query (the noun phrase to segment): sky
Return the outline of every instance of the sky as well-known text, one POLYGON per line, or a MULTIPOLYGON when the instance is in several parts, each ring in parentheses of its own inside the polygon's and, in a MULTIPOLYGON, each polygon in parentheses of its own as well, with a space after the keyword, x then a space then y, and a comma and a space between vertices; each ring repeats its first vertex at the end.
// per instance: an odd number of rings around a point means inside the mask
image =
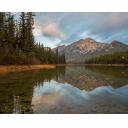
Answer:
POLYGON ((41 43, 45 46, 51 47, 53 48, 57 46, 70 44, 78 40, 88 38, 88 37, 100 42, 107 43, 109 43, 113 41, 113 40, 117 40, 122 42, 128 44, 128 12, 36 12, 34 28, 33 32, 35 37, 36 41, 41 43))

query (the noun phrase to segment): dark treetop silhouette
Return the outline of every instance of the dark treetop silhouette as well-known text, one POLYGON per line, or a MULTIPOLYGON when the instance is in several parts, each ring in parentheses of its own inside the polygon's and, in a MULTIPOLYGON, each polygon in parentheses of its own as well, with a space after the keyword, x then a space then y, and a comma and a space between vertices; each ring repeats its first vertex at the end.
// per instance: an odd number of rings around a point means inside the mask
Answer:
POLYGON ((36 43, 34 40, 33 31, 32 33, 34 22, 34 17, 35 15, 31 12, 24 13, 23 11, 20 15, 20 16, 19 20, 15 21, 14 17, 15 16, 10 13, 8 13, 0 12, 0 64, 56 64, 65 63, 65 55, 63 54, 58 54, 57 50, 53 52, 51 48, 47 48, 43 47, 44 46, 39 44, 41 43, 36 43))

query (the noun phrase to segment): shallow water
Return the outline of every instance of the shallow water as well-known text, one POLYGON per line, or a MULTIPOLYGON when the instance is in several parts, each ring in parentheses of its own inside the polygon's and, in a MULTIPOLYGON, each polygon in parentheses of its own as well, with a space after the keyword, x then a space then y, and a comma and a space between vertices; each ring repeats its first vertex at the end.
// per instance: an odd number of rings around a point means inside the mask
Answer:
POLYGON ((0 113, 128 113, 128 67, 100 67, 70 66, 64 67, 57 67, 56 69, 27 71, 28 72, 11 73, 4 75, 0 75, 0 113))

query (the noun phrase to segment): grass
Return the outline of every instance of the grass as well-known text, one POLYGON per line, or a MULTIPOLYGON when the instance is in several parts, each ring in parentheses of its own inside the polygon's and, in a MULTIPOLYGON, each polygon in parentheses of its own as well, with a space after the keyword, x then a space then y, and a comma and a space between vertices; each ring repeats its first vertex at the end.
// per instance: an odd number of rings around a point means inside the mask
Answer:
POLYGON ((26 71, 38 69, 51 69, 56 67, 56 65, 52 65, 48 64, 46 65, 1 65, 0 68, 0 74, 8 73, 11 72, 22 71, 26 71))

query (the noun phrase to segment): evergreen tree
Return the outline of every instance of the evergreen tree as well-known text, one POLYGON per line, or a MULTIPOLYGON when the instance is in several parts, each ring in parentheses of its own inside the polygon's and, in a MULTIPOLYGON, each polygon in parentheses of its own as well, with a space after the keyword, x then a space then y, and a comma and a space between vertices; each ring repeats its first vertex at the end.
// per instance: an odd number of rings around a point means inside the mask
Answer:
POLYGON ((19 41, 20 39, 19 48, 20 48, 24 51, 25 48, 24 48, 26 40, 26 21, 25 17, 26 19, 25 14, 23 11, 20 16, 20 21, 19 26, 20 32, 19 41))
POLYGON ((32 52, 34 45, 34 39, 32 31, 33 29, 34 21, 34 17, 33 19, 34 14, 32 12, 28 12, 26 15, 26 38, 25 47, 24 45, 25 49, 23 49, 27 52, 32 52))
POLYGON ((15 45, 16 49, 20 48, 20 27, 17 20, 15 22, 15 45))
POLYGON ((4 12, 0 12, 0 47, 3 46, 3 43, 5 39, 5 34, 4 27, 5 17, 5 13, 4 12))
POLYGON ((85 61, 85 64, 128 64, 128 51, 124 51, 126 52, 116 52, 109 54, 99 56, 91 58, 85 61))
POLYGON ((41 64, 39 63, 46 64, 60 64, 65 63, 65 58, 64 54, 60 55, 58 51, 54 52, 51 48, 45 47, 41 44, 34 41, 33 31, 34 19, 34 14, 31 12, 26 13, 22 12, 19 20, 15 21, 14 15, 13 15, 10 13, 2 13, 1 11, 0 16, 0 64, 41 64))
POLYGON ((14 16, 10 14, 12 13, 8 13, 7 26, 8 34, 7 32, 8 36, 8 40, 7 40, 10 51, 12 52, 16 49, 13 48, 16 48, 15 35, 15 25, 14 16))

